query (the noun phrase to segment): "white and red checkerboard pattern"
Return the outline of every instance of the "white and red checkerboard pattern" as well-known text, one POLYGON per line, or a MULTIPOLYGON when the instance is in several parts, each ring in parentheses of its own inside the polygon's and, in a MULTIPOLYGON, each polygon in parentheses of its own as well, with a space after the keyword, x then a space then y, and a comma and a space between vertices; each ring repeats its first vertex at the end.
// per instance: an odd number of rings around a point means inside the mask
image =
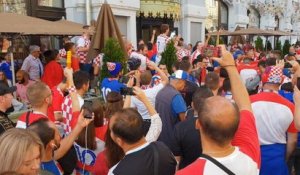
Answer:
POLYGON ((281 68, 277 66, 273 66, 271 70, 268 77, 268 82, 275 83, 279 83, 281 84, 283 80, 283 73, 282 68, 281 68))
POLYGON ((70 96, 68 96, 70 95, 66 96, 62 104, 62 112, 64 120, 64 129, 67 135, 68 134, 70 133, 72 129, 71 128, 71 123, 70 125, 72 118, 72 101, 70 96))
POLYGON ((66 58, 67 53, 65 49, 64 48, 59 50, 59 54, 61 58, 66 58))
MULTIPOLYGON (((85 64, 87 59, 87 56, 88 52, 86 52, 78 51, 78 47, 77 49, 77 54, 80 60, 80 64, 81 63, 85 64)), ((84 39, 85 42, 84 47, 89 47, 90 43, 90 40, 85 38, 84 39)))
POLYGON ((103 62, 103 56, 104 56, 101 52, 95 59, 94 57, 93 64, 96 65, 97 67, 101 67, 103 62))
POLYGON ((190 54, 189 50, 182 48, 180 48, 176 53, 178 61, 181 61, 183 57, 188 56, 190 56, 190 54))

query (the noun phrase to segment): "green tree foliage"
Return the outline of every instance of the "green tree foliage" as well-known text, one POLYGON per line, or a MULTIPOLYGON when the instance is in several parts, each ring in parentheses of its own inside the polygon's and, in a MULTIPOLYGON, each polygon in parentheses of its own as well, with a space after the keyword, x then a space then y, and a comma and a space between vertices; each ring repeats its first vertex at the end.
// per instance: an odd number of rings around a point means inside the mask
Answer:
POLYGON ((282 48, 282 45, 280 40, 277 40, 276 45, 274 50, 280 50, 281 52, 282 48))
POLYGON ((126 68, 127 68, 126 63, 125 53, 123 51, 118 41, 114 38, 111 38, 106 41, 105 46, 102 51, 104 54, 103 61, 103 65, 101 71, 101 81, 106 77, 110 76, 109 75, 109 72, 107 67, 106 64, 108 62, 120 62, 122 65, 123 71, 127 71, 126 68))
POLYGON ((285 55, 289 53, 289 49, 291 45, 289 41, 290 40, 285 40, 285 42, 283 46, 282 53, 283 51, 283 55, 285 55))
POLYGON ((255 42, 255 46, 256 50, 261 51, 263 51, 264 46, 263 45, 263 41, 261 37, 259 36, 258 36, 255 42))
POLYGON ((172 40, 171 42, 167 44, 165 51, 161 54, 162 58, 160 62, 164 64, 166 64, 168 70, 170 74, 174 71, 172 71, 172 66, 175 61, 177 61, 176 49, 174 45, 174 43, 172 40))
POLYGON ((272 45, 270 41, 268 40, 266 45, 266 49, 267 51, 271 51, 272 49, 272 45))

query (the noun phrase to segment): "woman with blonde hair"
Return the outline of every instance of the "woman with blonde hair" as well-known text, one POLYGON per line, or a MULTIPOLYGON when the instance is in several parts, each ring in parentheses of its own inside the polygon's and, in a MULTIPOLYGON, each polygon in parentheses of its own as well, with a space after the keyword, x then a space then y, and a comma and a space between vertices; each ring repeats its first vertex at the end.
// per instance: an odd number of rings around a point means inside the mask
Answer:
POLYGON ((43 145, 42 143, 36 134, 29 130, 13 128, 3 133, 0 137, 0 161, 1 159, 0 168, 0 174, 10 171, 13 171, 20 174, 25 175, 38 175, 40 167, 41 159, 43 151, 43 145))

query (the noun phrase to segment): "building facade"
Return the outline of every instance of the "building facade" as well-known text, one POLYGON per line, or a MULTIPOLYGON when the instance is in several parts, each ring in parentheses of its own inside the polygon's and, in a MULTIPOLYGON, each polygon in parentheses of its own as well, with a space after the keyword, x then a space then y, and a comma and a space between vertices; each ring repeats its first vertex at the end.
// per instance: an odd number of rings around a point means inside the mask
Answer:
MULTIPOLYGON (((264 29, 285 31, 292 32, 296 34, 300 34, 300 7, 299 9, 300 0, 106 0, 111 6, 121 31, 124 36, 135 44, 140 39, 149 40, 153 29, 159 30, 159 26, 163 23, 167 23, 171 26, 171 30, 176 32, 182 36, 187 43, 194 43, 197 41, 204 41, 205 37, 205 33, 215 31, 219 29, 223 29, 233 31, 239 28, 255 27, 264 29)), ((96 20, 101 6, 105 0, 65 0, 66 15, 68 20, 89 24, 91 20, 96 20)), ((297 36, 293 38, 297 41, 297 36)))

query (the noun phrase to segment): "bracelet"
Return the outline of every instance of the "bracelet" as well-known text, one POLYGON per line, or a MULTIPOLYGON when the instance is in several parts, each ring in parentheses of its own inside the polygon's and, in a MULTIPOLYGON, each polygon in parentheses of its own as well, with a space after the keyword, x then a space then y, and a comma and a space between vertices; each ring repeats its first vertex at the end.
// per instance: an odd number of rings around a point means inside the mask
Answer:
POLYGON ((72 93, 76 92, 76 88, 73 86, 72 86, 68 88, 68 92, 71 93, 72 93))
POLYGON ((226 65, 224 66, 220 66, 223 68, 230 67, 234 66, 232 67, 236 67, 236 65, 226 65))

